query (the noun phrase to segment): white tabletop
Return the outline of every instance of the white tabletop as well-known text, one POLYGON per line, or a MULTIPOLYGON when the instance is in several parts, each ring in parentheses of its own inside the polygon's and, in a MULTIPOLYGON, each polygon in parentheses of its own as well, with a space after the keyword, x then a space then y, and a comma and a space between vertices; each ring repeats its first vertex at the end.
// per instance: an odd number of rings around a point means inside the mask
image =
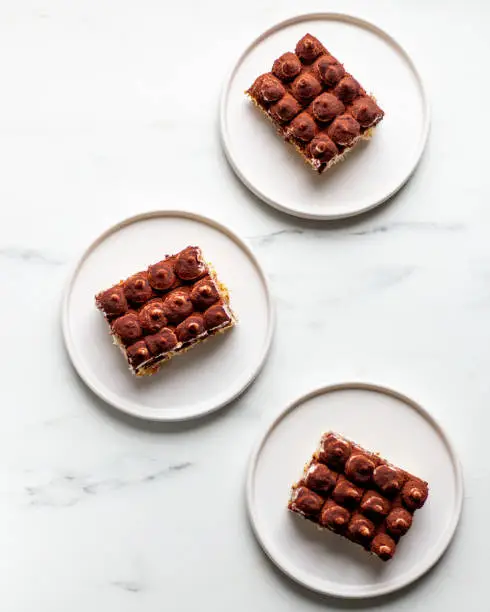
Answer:
MULTIPOLYGON (((305 6, 296 2, 174 2, 154 0, 3 1, 0 6, 0 167, 0 260, 2 285, 1 332, 0 527, 1 608, 7 612, 167 611, 306 612, 326 609, 358 609, 368 604, 325 600, 296 587, 271 566, 252 536, 244 509, 244 478, 251 445, 267 422, 288 402, 314 386, 345 380, 362 380, 389 385, 413 397, 439 419, 459 451, 467 481, 463 518, 452 546, 434 571, 406 591, 372 603, 372 609, 411 611, 484 610, 487 600, 488 513, 490 468, 483 451, 488 446, 490 329, 490 176, 487 160, 489 82, 487 77, 489 5, 479 1, 394 3, 387 1, 328 3, 328 10, 341 7, 380 25, 407 47, 425 78, 432 103, 432 127, 427 150, 413 179, 386 207, 357 221, 327 225, 290 219, 256 200, 235 177, 220 148, 217 122, 220 87, 235 56, 261 31, 305 6), (232 406, 203 421, 176 425, 145 424, 116 415, 86 389, 71 367, 62 344, 59 315, 60 297, 71 266, 89 242, 108 226, 129 215, 160 207, 173 208, 183 205, 230 225, 250 241, 270 278, 277 305, 277 331, 268 363, 252 388, 232 406), (470 588, 473 608, 466 603, 470 588)), ((306 10, 325 9, 325 2, 313 1, 306 10)))

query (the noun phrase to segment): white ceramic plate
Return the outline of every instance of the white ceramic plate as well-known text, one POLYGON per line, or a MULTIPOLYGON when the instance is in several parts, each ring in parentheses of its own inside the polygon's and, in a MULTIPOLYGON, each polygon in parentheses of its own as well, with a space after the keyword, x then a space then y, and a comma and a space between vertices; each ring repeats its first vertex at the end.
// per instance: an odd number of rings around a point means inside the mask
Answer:
POLYGON ((338 597, 361 598, 382 595, 404 587, 429 570, 445 551, 454 533, 461 511, 463 495, 462 472, 453 448, 441 428, 425 410, 408 398, 389 389, 362 383, 350 383, 325 387, 300 398, 280 414, 267 429, 252 456, 247 481, 247 500, 250 519, 257 538, 270 559, 291 578, 314 591, 338 597), (360 547, 332 533, 318 530, 315 525, 293 514, 286 509, 291 484, 301 476, 303 466, 317 446, 321 433, 328 430, 334 430, 357 442, 369 450, 376 451, 393 463, 427 480, 430 488, 429 500, 416 514, 412 528, 402 539, 394 559, 385 563, 367 553, 360 547))
POLYGON ((303 218, 330 220, 353 216, 374 208, 392 196, 411 176, 420 158, 427 139, 429 124, 429 110, 426 96, 420 77, 409 56, 396 41, 378 27, 355 17, 334 13, 305 14, 279 23, 258 37, 243 53, 226 81, 221 102, 220 116, 222 140, 226 154, 234 170, 247 187, 265 202, 284 212, 303 218), (286 51, 294 51, 296 43, 307 32, 317 36, 367 90, 375 95, 386 114, 371 140, 360 143, 343 161, 319 176, 307 166, 291 145, 283 143, 271 123, 254 106, 244 93, 259 75, 270 70, 274 59, 286 51))
POLYGON ((180 211, 160 211, 132 217, 109 229, 89 247, 77 265, 67 287, 62 310, 62 326, 68 352, 80 376, 91 389, 104 400, 115 407, 134 416, 159 421, 176 421, 203 415, 221 407, 237 397, 254 380, 267 356, 273 329, 273 310, 267 282, 257 261, 247 245, 227 228, 205 217, 180 211), (240 320, 235 328, 212 338, 183 355, 176 356, 151 377, 136 378, 129 371, 125 360, 108 335, 107 324, 93 303, 95 294, 170 254, 177 252, 189 245, 199 245, 208 261, 212 262, 220 278, 230 290, 231 305, 240 320))

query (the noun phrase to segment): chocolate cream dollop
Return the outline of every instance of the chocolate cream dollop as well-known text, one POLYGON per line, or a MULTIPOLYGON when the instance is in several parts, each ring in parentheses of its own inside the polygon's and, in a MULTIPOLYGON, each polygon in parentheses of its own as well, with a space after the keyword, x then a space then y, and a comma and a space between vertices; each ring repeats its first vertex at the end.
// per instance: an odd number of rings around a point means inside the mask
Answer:
POLYGON ((195 306, 200 310, 205 310, 214 304, 219 298, 219 294, 214 282, 211 278, 208 277, 196 283, 191 292, 190 297, 195 306))
POLYGON ((318 39, 310 34, 307 34, 300 39, 297 44, 295 50, 296 55, 306 64, 313 62, 319 55, 325 52, 325 49, 318 39))
POLYGON ((346 113, 335 118, 331 125, 329 127, 327 132, 329 136, 337 145, 346 146, 350 146, 360 134, 360 127, 357 121, 351 116, 346 113))
POLYGON ((370 546, 370 550, 384 561, 390 560, 394 554, 396 549, 396 545, 393 539, 388 535, 384 533, 376 535, 373 539, 370 546))
POLYGON ((158 333, 150 335, 145 338, 148 348, 153 356, 157 356, 166 353, 175 348, 178 343, 178 340, 174 332, 168 328, 164 328, 158 333))
POLYGON ((386 464, 381 464, 375 468, 373 475, 373 479, 378 488, 386 495, 393 495, 402 489, 403 477, 400 471, 394 467, 386 464))
POLYGON ((324 134, 318 134, 311 142, 308 149, 309 152, 312 157, 322 162, 327 163, 335 157, 339 152, 337 147, 333 141, 327 136, 329 135, 322 133, 324 134))
POLYGON ((353 447, 349 441, 332 432, 327 434, 322 438, 319 455, 321 461, 325 463, 334 469, 342 468, 350 455, 353 447))
POLYGON ((371 127, 383 114, 381 110, 371 98, 367 96, 363 96, 354 100, 349 110, 350 113, 363 128, 371 127))
POLYGON ((406 507, 412 511, 421 508, 424 504, 428 496, 428 488, 426 484, 420 481, 408 480, 404 485, 401 493, 403 501, 406 507))
POLYGON ((364 544, 372 538, 374 534, 374 525, 372 521, 360 514, 357 514, 352 517, 350 522, 348 526, 348 531, 351 537, 356 541, 364 544))
POLYGON ((180 253, 175 262, 175 272, 179 278, 185 281, 197 280, 205 271, 205 265, 201 258, 199 249, 195 247, 188 247, 180 253))
POLYGON ((361 87, 359 83, 351 76, 346 76, 341 79, 337 85, 334 90, 334 94, 345 104, 349 104, 359 95, 361 91, 361 87))
POLYGON ((312 463, 308 469, 304 481, 306 486, 313 491, 323 494, 329 493, 335 486, 338 475, 322 463, 312 463))
POLYGON ((306 73, 301 75, 291 84, 291 90, 293 95, 300 103, 305 104, 309 102, 321 93, 322 87, 319 81, 310 73, 306 73))
POLYGON ((148 281, 147 274, 145 273, 138 273, 127 279, 124 283, 124 290, 127 300, 135 304, 142 304, 144 303, 153 297, 153 291, 148 281))
POLYGON ((320 516, 319 523, 323 526, 336 531, 343 529, 348 523, 350 519, 350 512, 345 508, 330 500, 328 500, 322 509, 320 516))
POLYGON ((176 327, 176 335, 180 342, 187 342, 195 339, 201 335, 206 331, 204 319, 201 315, 191 315, 176 327))
POLYGON ((364 495, 361 502, 360 508, 367 516, 371 516, 371 518, 377 519, 387 515, 391 506, 390 502, 385 498, 375 491, 369 490, 364 495))
POLYGON ((290 126, 290 131, 293 136, 299 140, 303 142, 307 142, 311 141, 314 137, 318 130, 315 122, 309 114, 305 112, 303 112, 293 119, 290 126))
POLYGON ((388 515, 386 519, 386 526, 388 530, 392 535, 397 536, 402 536, 408 531, 412 524, 412 515, 406 509, 401 507, 397 507, 392 510, 388 515))
POLYGON ((253 85, 252 90, 259 99, 261 101, 265 104, 271 104, 281 99, 285 93, 285 89, 281 81, 272 74, 269 73, 259 76, 253 85))
POLYGON ((323 55, 317 59, 314 65, 313 70, 328 87, 333 87, 345 76, 345 71, 342 65, 336 58, 330 55, 323 55))
POLYGON ((338 504, 352 508, 358 504, 362 498, 363 490, 352 483, 342 476, 340 476, 334 489, 332 495, 332 497, 338 504))
POLYGON ((185 287, 180 289, 176 289, 167 295, 163 302, 164 313, 168 321, 174 324, 179 323, 193 312, 193 305, 188 291, 185 287))
POLYGON ((345 105, 335 96, 329 93, 323 93, 314 100, 312 106, 312 113, 315 119, 321 122, 330 122, 337 116, 345 112, 345 105))
POLYGON ((149 359, 150 359, 150 354, 147 346, 145 340, 140 340, 127 348, 127 353, 129 361, 134 368, 138 366, 149 359))
POLYGON ((174 284, 176 279, 172 264, 169 262, 161 261, 148 267, 148 279, 149 283, 154 289, 162 291, 168 290, 174 284))
POLYGON ((322 497, 305 487, 300 486, 296 488, 293 494, 291 503, 292 507, 298 510, 308 516, 318 515, 322 508, 324 501, 322 497))
POLYGON ((135 312, 130 312, 116 319, 112 324, 112 330, 121 340, 123 344, 128 345, 132 344, 141 337, 142 331, 138 316, 135 312))
POLYGON ((280 123, 287 123, 293 119, 301 110, 301 107, 296 99, 290 94, 286 93, 280 101, 270 107, 269 112, 274 119, 280 123))
POLYGON ((205 325, 208 330, 211 330, 227 323, 231 320, 229 315, 223 306, 219 304, 212 306, 204 312, 204 319, 205 325))
POLYGON ((272 70, 273 74, 282 81, 289 81, 295 78, 301 72, 301 63, 297 56, 291 52, 287 52, 282 55, 274 62, 272 70))
POLYGON ((123 314, 127 311, 128 307, 127 301, 122 286, 115 286, 101 293, 96 296, 96 302, 102 309, 107 316, 118 316, 123 314))
POLYGON ((167 319, 165 315, 165 311, 163 301, 159 299, 152 300, 142 307, 138 314, 140 324, 144 330, 150 333, 155 333, 167 324, 167 319))
POLYGON ((368 456, 359 453, 351 455, 345 466, 345 475, 359 485, 365 485, 370 482, 375 467, 375 463, 368 456))

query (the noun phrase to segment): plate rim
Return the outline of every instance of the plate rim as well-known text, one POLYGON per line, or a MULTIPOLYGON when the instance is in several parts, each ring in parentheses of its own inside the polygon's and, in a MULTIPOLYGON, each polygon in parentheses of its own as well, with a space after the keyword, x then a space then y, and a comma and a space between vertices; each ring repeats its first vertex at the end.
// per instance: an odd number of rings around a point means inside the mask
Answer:
POLYGON ((203 417, 224 407, 242 395, 253 382, 263 368, 270 349, 275 328, 275 306, 268 278, 252 248, 233 230, 228 226, 214 219, 188 209, 156 209, 129 216, 111 225, 88 244, 69 271, 61 299, 61 325, 64 344, 72 364, 77 374, 87 387, 98 397, 117 410, 136 418, 148 421, 159 422, 182 422, 203 417), (161 217, 179 217, 200 222, 221 232, 231 239, 248 256, 255 268, 263 284, 266 296, 268 319, 268 325, 260 357, 254 370, 243 386, 228 398, 197 413, 173 414, 166 414, 164 410, 155 409, 154 414, 149 414, 147 408, 139 411, 131 406, 137 406, 131 402, 120 402, 114 401, 112 393, 107 394, 94 383, 90 374, 86 372, 78 356, 74 341, 70 333, 69 316, 69 302, 72 289, 80 270, 88 256, 103 242, 111 235, 132 224, 149 219, 161 217))
POLYGON ((439 561, 451 542, 453 538, 461 516, 464 496, 464 487, 462 466, 452 442, 436 418, 429 413, 420 403, 408 396, 388 386, 362 381, 353 381, 349 382, 338 382, 317 387, 303 394, 288 404, 269 422, 254 445, 249 460, 247 471, 245 489, 247 513, 252 530, 263 551, 270 561, 290 579, 306 588, 317 593, 341 599, 369 599, 395 592, 416 581, 426 573, 439 561), (446 533, 435 553, 427 562, 415 571, 409 571, 405 578, 396 580, 388 587, 371 590, 367 593, 357 592, 358 593, 337 592, 323 588, 320 584, 310 584, 305 582, 282 565, 280 560, 276 559, 267 547, 264 537, 260 534, 253 502, 253 495, 254 477, 258 459, 261 451, 268 438, 280 421, 302 404, 317 396, 341 390, 361 390, 381 393, 399 400, 418 412, 437 432, 442 439, 449 453, 454 470, 456 487, 454 512, 446 533))
POLYGON ((421 159, 426 146, 430 130, 431 116, 430 104, 424 80, 411 57, 404 47, 396 39, 383 29, 369 20, 350 13, 335 11, 315 11, 293 15, 270 26, 250 42, 238 56, 226 76, 220 96, 219 109, 220 141, 227 160, 236 175, 247 188, 263 202, 284 213, 298 218, 322 221, 335 221, 354 217, 365 214, 386 202, 398 192, 408 181, 414 173, 421 159), (325 19, 331 21, 340 21, 356 25, 372 32, 383 38, 401 54, 415 76, 419 86, 423 103, 424 120, 422 130, 422 136, 418 148, 415 153, 407 174, 399 184, 382 198, 358 210, 335 213, 317 213, 294 210, 269 197, 249 181, 242 172, 234 158, 230 144, 226 116, 227 104, 231 82, 246 56, 260 43, 274 33, 286 27, 303 21, 325 19))

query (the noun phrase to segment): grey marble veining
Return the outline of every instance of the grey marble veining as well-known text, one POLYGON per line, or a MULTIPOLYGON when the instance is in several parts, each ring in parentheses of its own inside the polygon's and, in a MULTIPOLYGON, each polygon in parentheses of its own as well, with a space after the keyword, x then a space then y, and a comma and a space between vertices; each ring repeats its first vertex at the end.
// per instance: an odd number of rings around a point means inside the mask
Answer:
MULTIPOLYGON (((384 612, 485 612, 488 607, 488 520, 490 468, 485 454, 490 423, 488 368, 490 361, 490 176, 487 165, 490 125, 487 121, 490 4, 478 0, 396 3, 385 0, 359 0, 264 3, 128 1, 4 0, 0 5, 2 95, 0 99, 0 187, 1 349, 2 383, 0 387, 0 567, 3 579, 0 600, 1 612, 196 612, 323 612, 327 610, 377 610, 384 612), (358 379, 392 386, 420 401, 452 437, 464 466, 466 493, 462 522, 454 542, 435 569, 407 590, 375 601, 350 602, 321 598, 300 588, 274 569, 255 541, 247 519, 244 488, 248 458, 257 436, 274 416, 300 394, 323 384, 358 379), (253 386, 228 408, 195 423, 165 427, 139 423, 104 409, 69 366, 60 328, 59 305, 69 264, 105 228, 126 217, 160 208, 188 208, 227 224, 249 240, 269 278, 276 304, 277 326, 269 358, 253 386), (330 10, 358 14, 380 26, 407 48, 426 81, 433 111, 429 144, 419 169, 394 199, 372 214, 331 225, 291 219, 256 200, 232 173, 220 147, 218 127, 219 96, 227 70, 247 45, 272 24, 299 12, 330 10)), ((389 116, 408 109, 386 109, 389 116)))
POLYGON ((27 264, 34 264, 50 266, 59 266, 66 263, 64 260, 57 258, 46 252, 39 250, 26 247, 0 247, 0 259, 10 260, 27 264))
POLYGON ((403 231, 416 232, 446 233, 461 232, 466 229, 465 223, 446 223, 431 221, 403 221, 401 222, 393 222, 388 224, 376 225, 364 229, 352 230, 348 232, 350 235, 361 236, 383 233, 403 231))
POLYGON ((304 234, 304 230, 297 228, 286 229, 278 230, 267 233, 261 235, 249 236, 248 240, 261 246, 270 244, 276 241, 277 238, 285 237, 295 235, 300 235, 304 234))
POLYGON ((366 236, 398 232, 450 233, 463 232, 466 228, 465 223, 442 223, 431 221, 395 221, 390 223, 375 225, 354 229, 347 227, 340 227, 336 230, 322 230, 294 228, 289 228, 273 231, 263 234, 249 236, 249 240, 254 244, 261 246, 267 246, 275 243, 279 240, 286 240, 291 236, 306 236, 306 240, 319 239, 323 238, 328 234, 329 236, 335 233, 351 236, 366 236))
POLYGON ((139 583, 135 581, 118 580, 120 581, 113 581, 111 584, 116 587, 123 590, 123 591, 135 594, 140 592, 143 590, 143 586, 139 583))
POLYGON ((192 466, 192 462, 180 462, 182 463, 171 464, 163 468, 151 471, 135 476, 116 476, 104 478, 73 473, 68 473, 55 476, 49 482, 33 485, 25 486, 25 491, 30 505, 35 506, 67 507, 72 506, 91 497, 106 494, 133 486, 155 482, 168 477, 173 473, 178 473, 192 466))

